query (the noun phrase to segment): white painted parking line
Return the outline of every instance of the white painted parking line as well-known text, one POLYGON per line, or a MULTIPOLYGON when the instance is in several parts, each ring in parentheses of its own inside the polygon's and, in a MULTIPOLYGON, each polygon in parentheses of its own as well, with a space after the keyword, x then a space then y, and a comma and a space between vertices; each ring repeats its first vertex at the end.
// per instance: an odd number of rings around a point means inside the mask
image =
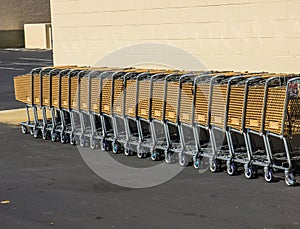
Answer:
POLYGON ((19 59, 26 60, 30 60, 41 61, 52 62, 52 59, 47 59, 37 58, 33 58, 19 57, 19 59))
POLYGON ((39 67, 42 63, 43 65, 47 63, 45 62, 40 63, 42 62, 33 62, 27 63, 29 62, 25 63, 11 63, 8 65, 24 65, 24 66, 39 65, 39 67))
POLYGON ((26 70, 21 68, 16 68, 4 67, 0 67, 0 69, 13 70, 26 70))

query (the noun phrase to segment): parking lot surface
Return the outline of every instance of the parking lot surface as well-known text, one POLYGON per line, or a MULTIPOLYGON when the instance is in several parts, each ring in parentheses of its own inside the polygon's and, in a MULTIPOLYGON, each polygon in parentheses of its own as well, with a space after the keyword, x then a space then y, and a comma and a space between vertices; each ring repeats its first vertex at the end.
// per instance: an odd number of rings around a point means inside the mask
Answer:
MULTIPOLYGON (((14 125, 0 124, 0 201, 9 200, 8 204, 0 204, 0 228, 173 228, 300 228, 300 187, 287 187, 282 180, 272 183, 266 183, 262 176, 248 181, 242 174, 230 177, 224 172, 214 174, 207 172, 200 174, 190 166, 186 168, 178 175, 167 182, 155 187, 139 189, 124 188, 110 183, 93 173, 83 160, 76 146, 38 139, 34 139, 30 134, 25 135, 20 132, 20 128, 14 125)), ((29 72, 33 66, 51 65, 51 51, 16 51, 0 50, 0 74, 1 78, 0 91, 0 109, 10 109, 22 107, 21 103, 14 102, 12 83, 12 76, 29 72)), ((114 158, 120 162, 124 161, 134 167, 150 167, 157 163, 148 159, 139 159, 135 156, 113 155, 107 152, 114 158)), ((97 149, 98 154, 107 153, 97 149)))

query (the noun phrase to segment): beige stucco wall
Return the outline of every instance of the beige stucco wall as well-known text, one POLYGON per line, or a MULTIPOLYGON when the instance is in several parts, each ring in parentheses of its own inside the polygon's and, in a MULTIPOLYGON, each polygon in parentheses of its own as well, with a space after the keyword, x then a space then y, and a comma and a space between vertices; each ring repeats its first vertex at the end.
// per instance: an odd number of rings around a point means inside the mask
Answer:
POLYGON ((260 70, 280 72, 299 72, 300 67, 300 1, 294 0, 253 0, 249 1, 243 0, 155 0, 129 0, 125 1, 115 0, 108 1, 98 0, 51 0, 52 23, 54 44, 54 61, 56 65, 68 64, 93 65, 100 58, 117 49, 130 45, 145 42, 158 42, 177 46, 191 53, 201 60, 210 69, 226 69, 260 71, 260 70))

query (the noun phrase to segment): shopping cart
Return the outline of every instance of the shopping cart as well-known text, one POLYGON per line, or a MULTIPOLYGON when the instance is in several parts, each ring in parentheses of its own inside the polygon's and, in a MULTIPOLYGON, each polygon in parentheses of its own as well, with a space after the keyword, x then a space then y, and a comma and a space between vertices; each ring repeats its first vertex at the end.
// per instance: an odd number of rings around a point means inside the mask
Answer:
MULTIPOLYGON (((239 120, 235 119, 229 115, 229 109, 233 107, 234 100, 241 97, 239 94, 233 94, 234 91, 231 90, 231 85, 235 85, 243 82, 246 78, 251 77, 252 74, 233 73, 214 85, 212 82, 213 88, 211 108, 211 132, 213 136, 212 139, 214 142, 216 156, 217 159, 226 162, 227 172, 230 175, 235 175, 237 168, 237 164, 233 157, 239 153, 240 154, 246 151, 242 136, 235 132, 229 132, 227 124, 230 117, 230 123, 238 124, 239 120), (223 142, 218 144, 215 140, 215 130, 222 134, 223 142), (234 145, 238 145, 238 149, 237 147, 234 151, 234 145)), ((238 106, 242 107, 243 102, 238 106)), ((240 114, 242 115, 242 111, 240 114)))
POLYGON ((214 90, 213 91, 215 84, 218 85, 223 81, 230 78, 231 76, 238 75, 238 73, 230 72, 213 72, 201 75, 195 78, 194 83, 194 109, 192 118, 194 137, 196 141, 199 153, 193 156, 193 163, 195 168, 198 169, 201 163, 205 158, 209 158, 210 169, 213 173, 220 169, 221 165, 220 160, 224 158, 224 153, 226 149, 226 140, 224 143, 224 134, 217 132, 214 124, 222 124, 222 119, 224 122, 224 114, 220 113, 219 109, 224 110, 226 107, 225 101, 227 97, 225 89, 226 89, 226 84, 214 90))
POLYGON ((33 135, 33 130, 34 126, 38 123, 37 112, 35 111, 33 97, 33 90, 32 92, 34 81, 34 76, 38 74, 43 69, 41 68, 34 68, 36 69, 32 69, 30 73, 25 75, 18 76, 14 78, 14 84, 15 94, 16 100, 20 101, 26 104, 27 121, 26 122, 22 122, 20 123, 21 127, 21 131, 25 134, 29 132, 33 135), (30 115, 30 111, 31 110, 34 112, 33 119, 30 115))
POLYGON ((124 80, 123 76, 129 77, 129 75, 134 74, 133 69, 129 68, 130 69, 121 69, 113 71, 108 71, 103 79, 102 86, 101 111, 103 134, 104 134, 103 138, 101 142, 101 150, 108 150, 112 149, 113 153, 117 153, 124 150, 125 153, 129 155, 129 149, 125 150, 126 138, 126 131, 124 119, 124 80))
POLYGON ((300 133, 299 117, 300 119, 299 93, 298 82, 300 82, 300 77, 296 75, 284 75, 282 76, 274 77, 267 81, 265 86, 264 109, 261 131, 264 134, 266 147, 268 155, 268 160, 270 163, 269 167, 264 167, 265 174, 265 178, 268 182, 273 180, 273 172, 279 170, 283 170, 285 175, 285 183, 290 186, 296 184, 295 174, 295 170, 299 164, 300 156, 299 150, 293 144, 292 139, 300 133), (283 144, 283 149, 275 147, 274 140, 280 140, 283 144))
MULTIPOLYGON (((139 129, 136 120, 136 92, 137 78, 138 76, 147 72, 147 70, 141 69, 131 70, 131 69, 120 78, 115 80, 115 84, 114 105, 113 103, 114 111, 114 130, 116 139, 119 144, 121 144, 124 149, 124 152, 126 156, 132 155, 138 152, 139 142, 139 129), (123 91, 121 91, 121 86, 122 88, 123 91)), ((139 153, 138 156, 143 158, 144 154, 139 153)))
POLYGON ((71 86, 71 90, 70 107, 71 107, 70 120, 72 128, 72 132, 70 136, 70 144, 74 144, 78 142, 82 147, 87 146, 89 143, 85 137, 86 129, 85 124, 89 122, 89 116, 84 113, 85 109, 87 109, 88 88, 88 74, 92 71, 89 69, 77 69, 80 71, 76 71, 73 76, 69 78, 71 82, 70 88, 71 86))
POLYGON ((199 161, 197 160, 198 150, 198 145, 195 138, 194 133, 193 125, 194 103, 194 82, 195 78, 204 75, 208 74, 208 72, 200 72, 202 73, 197 73, 189 75, 186 77, 181 77, 179 81, 179 92, 177 109, 179 109, 177 112, 177 120, 176 122, 178 126, 179 130, 179 134, 182 150, 179 155, 179 164, 182 166, 186 166, 191 159, 192 158, 194 168, 199 170, 199 161))
POLYGON ((50 139, 51 137, 51 131, 53 128, 53 124, 52 120, 53 120, 51 109, 51 97, 52 93, 51 86, 51 76, 54 72, 58 73, 58 70, 54 68, 45 68, 41 70, 39 76, 39 80, 37 79, 34 80, 34 97, 36 101, 40 101, 38 103, 40 108, 42 112, 43 120, 42 125, 37 125, 36 128, 36 134, 33 136, 37 135, 42 136, 43 140, 50 139), (52 117, 47 117, 47 111, 51 111, 50 116, 52 117), (38 93, 37 91, 39 87, 40 88, 38 93))
POLYGON ((103 77, 108 73, 107 70, 109 69, 103 68, 105 69, 101 69, 93 70, 89 75, 89 84, 88 82, 89 88, 89 95, 88 104, 90 119, 91 128, 91 132, 89 136, 87 137, 90 137, 90 146, 92 149, 97 148, 100 146, 104 135, 104 133, 101 115, 101 111, 102 85, 103 77))
POLYGON ((151 127, 151 122, 152 118, 151 114, 152 94, 152 79, 162 77, 166 75, 166 73, 150 73, 152 74, 146 72, 141 74, 137 77, 136 94, 136 100, 137 104, 136 113, 136 120, 138 128, 139 136, 139 141, 138 151, 148 154, 150 152, 152 160, 160 160, 160 153, 154 150, 154 138, 153 133, 151 127))
POLYGON ((151 76, 150 72, 142 72, 133 77, 125 78, 124 76, 125 96, 125 118, 124 118, 126 130, 127 140, 127 144, 131 150, 136 152, 138 157, 142 158, 146 157, 149 151, 146 150, 147 148, 141 146, 146 129, 144 123, 138 118, 139 96, 139 92, 143 95, 143 91, 147 88, 139 88, 140 80, 147 78, 151 76))
POLYGON ((90 68, 80 80, 80 108, 81 106, 80 119, 81 126, 83 129, 83 135, 81 139, 81 146, 89 145, 93 149, 97 148, 100 146, 103 139, 103 127, 101 119, 101 111, 102 85, 103 77, 105 77, 112 69, 104 67, 102 68, 96 67, 98 68, 90 68))
POLYGON ((150 82, 151 76, 163 71, 159 70, 148 69, 150 70, 137 69, 137 73, 140 73, 136 77, 132 77, 124 83, 125 87, 125 124, 128 142, 131 148, 133 148, 139 158, 145 158, 150 153, 151 155, 151 147, 146 146, 151 138, 150 124, 147 120, 147 112, 149 115, 150 95, 150 82))
POLYGON ((163 152, 165 156, 165 161, 168 163, 172 163, 178 153, 181 153, 182 149, 179 133, 177 119, 178 110, 179 90, 179 81, 181 77, 188 77, 189 74, 182 72, 178 72, 165 75, 161 75, 152 78, 152 86, 151 103, 152 107, 151 114, 152 112, 151 128, 153 133, 154 145, 155 153, 159 155, 163 152))
POLYGON ((63 143, 67 141, 66 137, 64 133, 64 128, 66 124, 67 121, 68 123, 67 117, 62 110, 62 91, 68 90, 67 89, 68 85, 67 84, 68 80, 67 79, 68 74, 71 70, 68 68, 64 68, 66 69, 60 69, 57 71, 51 72, 56 74, 50 74, 51 88, 51 108, 52 118, 51 135, 51 139, 53 142, 59 140, 63 143), (63 90, 62 88, 63 85, 63 90))

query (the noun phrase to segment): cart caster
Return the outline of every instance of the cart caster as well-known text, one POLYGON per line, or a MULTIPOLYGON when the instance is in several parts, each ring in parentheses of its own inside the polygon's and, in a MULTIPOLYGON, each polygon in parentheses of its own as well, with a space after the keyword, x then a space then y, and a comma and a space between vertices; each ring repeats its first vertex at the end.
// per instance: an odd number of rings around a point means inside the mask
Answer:
POLYGON ((127 156, 131 156, 133 154, 131 150, 128 148, 127 147, 124 151, 124 154, 127 156))
POLYGON ((209 167, 211 172, 216 173, 218 170, 219 166, 220 166, 218 161, 214 159, 211 159, 210 162, 209 167))
POLYGON ((22 125, 21 127, 21 131, 23 134, 27 134, 28 132, 27 127, 22 125))
POLYGON ((120 149, 121 148, 119 143, 117 142, 112 142, 112 152, 115 154, 119 153, 120 149))
POLYGON ((269 183, 273 181, 274 179, 273 170, 271 168, 265 167, 264 170, 264 175, 265 181, 269 183))
POLYGON ((147 156, 146 149, 144 147, 138 146, 137 149, 137 157, 141 159, 142 158, 146 158, 147 156))
POLYGON ((92 139, 90 141, 90 148, 93 149, 97 149, 98 147, 98 143, 97 145, 96 140, 92 139))
POLYGON ((33 132, 33 136, 34 138, 38 138, 40 135, 40 130, 38 129, 34 129, 33 132))
POLYGON ((187 156, 183 154, 179 154, 179 158, 178 162, 179 160, 179 165, 183 167, 186 167, 188 163, 187 158, 187 156))
POLYGON ((171 152, 167 151, 165 153, 165 161, 168 165, 169 164, 173 162, 173 156, 171 152))
POLYGON ((159 161, 161 157, 161 154, 159 152, 155 151, 151 153, 151 159, 154 161, 159 161))
POLYGON ((76 143, 75 137, 72 133, 70 136, 70 143, 71 145, 75 145, 76 143))
POLYGON ((142 159, 140 158, 146 158, 147 156, 147 154, 142 152, 138 152, 137 154, 138 158, 142 159))
POLYGON ((80 137, 80 145, 81 147, 85 147, 86 145, 86 141, 84 137, 80 137))
POLYGON ((297 183, 293 173, 288 171, 285 171, 285 184, 288 186, 295 186, 297 183))
POLYGON ((57 140, 57 134, 53 132, 52 134, 51 132, 51 141, 54 142, 57 140))
POLYGON ((236 171, 236 167, 235 163, 228 161, 227 162, 227 173, 229 176, 233 176, 234 175, 236 171))
POLYGON ((62 133, 60 136, 60 140, 62 144, 65 144, 67 141, 67 135, 62 133))
POLYGON ((31 127, 30 130, 30 134, 33 135, 34 133, 33 127, 31 127))
POLYGON ((193 167, 195 170, 199 170, 200 166, 201 161, 200 163, 200 158, 195 156, 194 158, 193 156, 193 167))
POLYGON ((71 134, 70 137, 70 144, 72 145, 76 145, 76 142, 74 134, 71 134))
POLYGON ((100 144, 101 146, 101 150, 104 151, 109 151, 109 146, 108 141, 102 139, 100 144))
POLYGON ((255 174, 255 170, 254 170, 253 166, 245 164, 244 167, 244 174, 247 179, 249 179, 253 178, 255 174))
POLYGON ((46 131, 42 131, 42 139, 45 140, 49 139, 49 132, 45 130, 46 131))
POLYGON ((137 157, 141 159, 142 157, 143 159, 143 153, 141 152, 137 152, 137 157))

